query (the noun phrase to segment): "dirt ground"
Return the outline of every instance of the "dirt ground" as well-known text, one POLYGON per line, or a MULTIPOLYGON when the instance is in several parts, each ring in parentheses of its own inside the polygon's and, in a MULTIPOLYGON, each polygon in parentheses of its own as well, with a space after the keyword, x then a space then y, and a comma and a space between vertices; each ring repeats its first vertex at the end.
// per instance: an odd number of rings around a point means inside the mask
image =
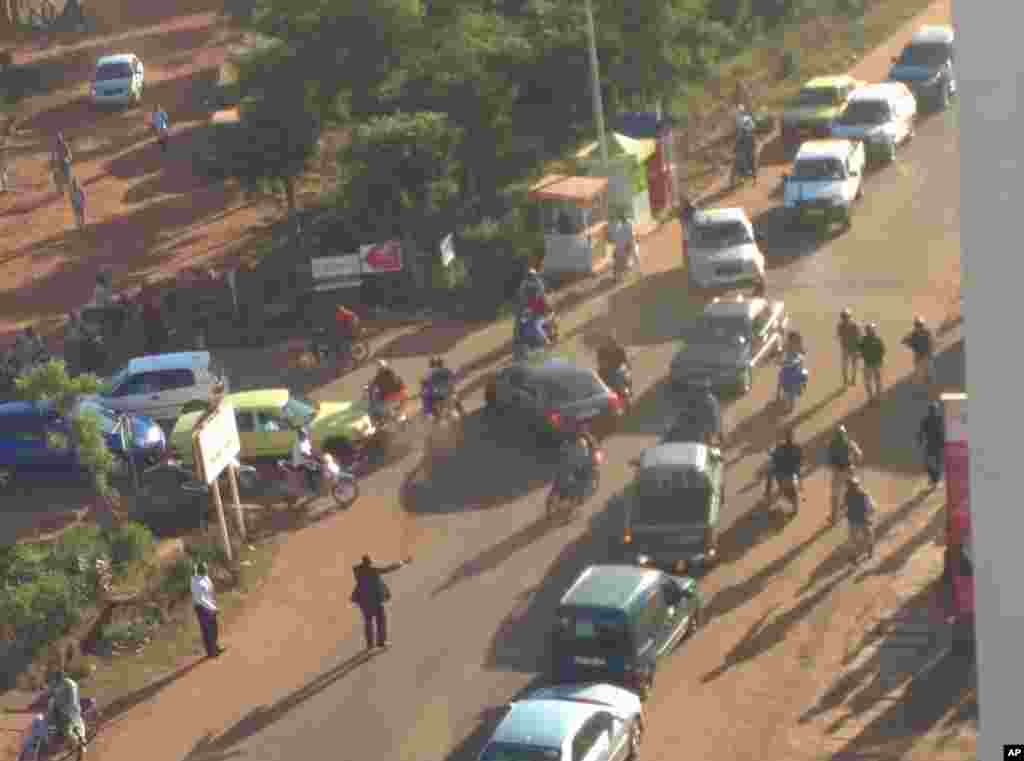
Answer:
MULTIPOLYGON (((785 549, 772 539, 753 546, 715 587, 712 622, 663 680, 652 708, 646 758, 670 760, 685 754, 777 759, 964 758, 973 748, 971 671, 950 658, 930 667, 926 678, 883 685, 864 641, 874 622, 888 619, 893 611, 935 608, 925 586, 934 576, 942 492, 925 494, 917 477, 871 469, 872 489, 883 509, 880 561, 867 572, 848 571, 835 537, 825 540, 814 516, 800 518, 789 531, 785 549), (677 673, 705 657, 705 668, 696 675, 677 673)), ((15 167, 15 179, 35 183, 4 202, 21 211, 0 220, 10 247, 0 264, 8 308, 0 318, 0 330, 12 330, 30 318, 60 314, 62 299, 87 300, 95 270, 112 262, 130 262, 121 274, 129 280, 166 265, 176 266, 226 250, 247 226, 273 212, 218 190, 198 190, 164 160, 143 126, 143 110, 109 118, 110 133, 87 143, 95 129, 76 126, 72 133, 96 224, 80 235, 67 231, 71 213, 46 184, 42 162, 51 131, 89 113, 79 105, 62 105, 56 95, 26 126, 24 156, 15 167)), ((231 652, 214 667, 192 668, 195 659, 182 660, 180 689, 158 687, 114 722, 95 750, 107 761, 153 747, 154 737, 143 735, 161 713, 170 743, 181 744, 174 716, 193 712, 188 728, 212 736, 233 725, 244 735, 273 720, 245 713, 248 704, 271 706, 358 624, 345 600, 349 586, 347 563, 323 564, 323 556, 354 558, 366 550, 382 558, 425 553, 434 536, 416 531, 390 501, 371 495, 369 506, 345 516, 344 537, 328 525, 288 537, 269 583, 230 634, 231 652), (224 684, 246 684, 245 700, 196 704, 196 695, 223 695, 224 684), (267 659, 270 651, 289 654, 289 658, 267 659)), ((152 17, 132 21, 151 26, 123 42, 145 60, 152 93, 165 83, 159 95, 178 131, 186 125, 185 87, 175 83, 222 59, 225 42, 204 8, 192 8, 193 15, 165 21, 152 17)), ((955 350, 960 272, 946 261, 941 270, 929 270, 918 287, 904 288, 870 307, 897 316, 893 331, 913 309, 937 323, 952 320, 943 348, 955 350)), ((929 11, 858 65, 856 75, 877 80, 912 27, 949 20, 950 0, 938 0, 929 11)), ((861 400, 849 395, 831 401, 829 420, 853 418, 862 441, 876 439, 887 429, 879 414, 857 410, 861 400)), ((767 209, 782 167, 768 167, 758 187, 709 197, 745 207, 753 216, 767 209)), ((665 271, 678 267, 679 229, 673 224, 650 236, 650 267, 665 271)), ((64 93, 81 86, 93 58, 116 44, 108 42, 82 50, 51 53, 80 59, 64 93)), ((771 433, 745 421, 748 454, 771 433)), ((819 436, 830 423, 806 423, 801 436, 819 436)), ((844 298, 856 285, 836 282, 836 299, 844 298)), ((824 488, 815 480, 808 500, 823 500, 824 488)), ((760 536, 766 527, 752 523, 740 527, 760 536)))

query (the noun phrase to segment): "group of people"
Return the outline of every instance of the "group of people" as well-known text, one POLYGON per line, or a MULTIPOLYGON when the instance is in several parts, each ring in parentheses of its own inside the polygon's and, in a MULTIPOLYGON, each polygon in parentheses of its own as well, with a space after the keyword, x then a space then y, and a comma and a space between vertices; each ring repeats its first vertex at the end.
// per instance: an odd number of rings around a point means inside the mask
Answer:
MULTIPOLYGON (((887 348, 885 343, 878 333, 876 323, 869 322, 861 328, 853 319, 851 309, 842 310, 836 332, 840 348, 843 384, 848 387, 856 383, 858 364, 862 363, 865 388, 870 399, 877 401, 882 393, 882 372, 885 361, 887 348)), ((935 336, 922 317, 918 316, 913 319, 913 329, 901 341, 913 354, 915 378, 922 387, 929 388, 934 376, 935 336)))

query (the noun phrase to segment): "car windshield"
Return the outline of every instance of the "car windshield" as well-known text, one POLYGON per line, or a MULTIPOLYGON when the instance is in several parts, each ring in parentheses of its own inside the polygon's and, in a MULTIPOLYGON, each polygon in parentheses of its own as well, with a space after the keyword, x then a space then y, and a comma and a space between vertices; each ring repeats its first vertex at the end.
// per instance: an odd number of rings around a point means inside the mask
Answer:
POLYGON ((534 746, 511 743, 491 743, 481 757, 481 761, 558 761, 560 757, 560 749, 534 746))
POLYGON ((948 61, 950 51, 947 43, 917 43, 904 48, 897 62, 899 65, 932 68, 937 68, 948 61))
POLYGON ((289 423, 298 428, 305 426, 313 420, 316 416, 318 409, 317 403, 294 394, 291 394, 282 411, 283 416, 289 423))
POLYGON ((631 504, 631 521, 637 524, 682 523, 706 523, 708 519, 710 488, 707 476, 694 468, 681 467, 677 468, 654 468, 643 471, 638 475, 636 497, 631 504))
POLYGON ((592 372, 574 371, 539 378, 537 382, 544 396, 545 401, 553 405, 569 404, 590 399, 603 393, 603 388, 598 378, 592 372))
POLYGON ((839 92, 837 88, 831 87, 809 87, 801 90, 797 98, 796 104, 801 107, 823 107, 836 105, 839 101, 839 92))
POLYGON ((98 67, 96 73, 96 81, 105 81, 121 79, 128 79, 132 77, 132 68, 130 64, 126 62, 117 62, 104 64, 98 67))
POLYGON ((753 240, 747 227, 739 221, 722 222, 697 224, 693 229, 694 244, 702 248, 720 249, 752 243, 753 240))
POLYGON ((888 103, 882 100, 859 100, 850 103, 839 119, 840 124, 849 126, 882 124, 889 119, 890 111, 888 103))
POLYGON ((711 345, 741 345, 749 340, 751 331, 749 321, 743 316, 703 315, 684 335, 684 339, 688 344, 711 345))
POLYGON ((100 421, 101 428, 104 434, 112 434, 116 428, 117 422, 117 418, 111 411, 94 401, 93 400, 78 400, 74 408, 74 414, 80 415, 85 412, 95 413, 100 421))
POLYGON ((835 158, 808 158, 797 161, 793 169, 792 178, 800 180, 843 180, 845 175, 843 163, 835 158))
POLYGON ((621 614, 597 609, 591 610, 577 608, 564 610, 559 613, 556 629, 556 638, 563 644, 571 644, 573 648, 578 650, 595 651, 613 652, 628 648, 629 640, 628 630, 621 614))

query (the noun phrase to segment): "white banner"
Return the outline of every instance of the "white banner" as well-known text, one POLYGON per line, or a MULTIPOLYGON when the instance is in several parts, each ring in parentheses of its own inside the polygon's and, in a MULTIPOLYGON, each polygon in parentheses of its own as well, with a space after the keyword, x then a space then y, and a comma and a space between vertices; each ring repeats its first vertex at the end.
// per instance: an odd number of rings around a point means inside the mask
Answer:
POLYGON ((449 267, 455 258, 455 252, 453 238, 453 234, 449 234, 440 242, 440 249, 442 265, 446 268, 449 267))
POLYGON ((197 444, 204 480, 208 485, 213 483, 230 463, 237 458, 240 452, 240 440, 233 405, 227 401, 222 401, 214 414, 206 420, 197 435, 197 444))

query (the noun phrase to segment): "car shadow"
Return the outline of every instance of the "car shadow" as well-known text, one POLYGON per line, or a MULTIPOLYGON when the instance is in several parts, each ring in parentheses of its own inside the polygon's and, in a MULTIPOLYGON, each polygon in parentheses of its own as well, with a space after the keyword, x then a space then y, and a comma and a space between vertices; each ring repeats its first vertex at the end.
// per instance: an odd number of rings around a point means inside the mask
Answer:
POLYGON ((768 270, 782 268, 798 260, 813 254, 845 232, 841 225, 824 226, 811 224, 796 226, 789 224, 789 215, 786 209, 780 205, 771 207, 756 215, 752 221, 762 240, 760 246, 765 258, 765 265, 768 270))
MULTIPOLYGON (((609 327, 614 327, 618 340, 626 346, 647 346, 661 344, 678 339, 685 324, 699 313, 707 302, 702 294, 691 294, 686 269, 681 267, 650 274, 608 295, 607 319, 600 321, 609 327)), ((592 328, 598 330, 600 326, 596 325, 592 328)))

